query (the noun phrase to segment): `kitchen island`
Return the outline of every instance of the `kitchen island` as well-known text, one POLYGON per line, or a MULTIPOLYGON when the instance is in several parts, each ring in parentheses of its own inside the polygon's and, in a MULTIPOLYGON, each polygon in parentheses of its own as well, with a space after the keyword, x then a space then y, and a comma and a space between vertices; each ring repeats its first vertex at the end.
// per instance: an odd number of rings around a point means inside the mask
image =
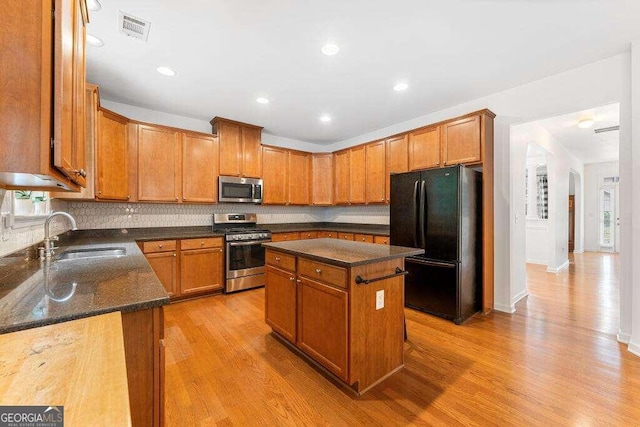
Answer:
POLYGON ((315 239, 263 244, 267 249, 266 259, 265 319, 275 334, 299 352, 360 395, 402 368, 404 364, 403 348, 404 334, 404 257, 422 254, 420 249, 329 239, 315 239))

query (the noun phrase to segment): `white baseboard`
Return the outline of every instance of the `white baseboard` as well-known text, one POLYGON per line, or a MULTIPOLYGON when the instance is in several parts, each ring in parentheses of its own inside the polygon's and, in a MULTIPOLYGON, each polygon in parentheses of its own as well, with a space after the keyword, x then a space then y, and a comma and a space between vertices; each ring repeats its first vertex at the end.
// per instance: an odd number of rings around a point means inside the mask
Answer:
POLYGON ((510 306, 515 307, 515 304, 521 300, 529 295, 527 290, 525 289, 512 298, 512 302, 510 306))
POLYGON ((506 313, 511 314, 515 313, 515 307, 513 306, 506 305, 504 304, 494 303, 494 310, 497 311, 506 313))
POLYGON ((527 258, 526 263, 531 264, 542 265, 546 266, 548 265, 547 261, 542 260, 528 259, 527 258))
POLYGON ((632 342, 630 342, 628 346, 628 350, 635 355, 640 357, 640 344, 632 342))
POLYGON ((554 273, 558 273, 565 268, 569 266, 569 262, 567 259, 562 265, 557 268, 548 267, 547 270, 547 272, 554 273))
POLYGON ((581 250, 574 250, 573 253, 576 254, 581 254, 585 252, 585 250, 583 249, 579 249, 581 250))
POLYGON ((629 344, 631 337, 631 335, 623 332, 621 331, 619 331, 617 335, 617 341, 624 344, 629 344))

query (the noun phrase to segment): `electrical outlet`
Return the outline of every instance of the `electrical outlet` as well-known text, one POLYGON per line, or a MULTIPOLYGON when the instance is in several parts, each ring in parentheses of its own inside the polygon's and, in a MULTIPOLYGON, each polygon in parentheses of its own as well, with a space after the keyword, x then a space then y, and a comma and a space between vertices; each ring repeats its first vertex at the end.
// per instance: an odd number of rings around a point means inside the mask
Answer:
POLYGON ((380 310, 380 309, 384 308, 384 290, 379 290, 377 291, 376 292, 376 310, 380 310))

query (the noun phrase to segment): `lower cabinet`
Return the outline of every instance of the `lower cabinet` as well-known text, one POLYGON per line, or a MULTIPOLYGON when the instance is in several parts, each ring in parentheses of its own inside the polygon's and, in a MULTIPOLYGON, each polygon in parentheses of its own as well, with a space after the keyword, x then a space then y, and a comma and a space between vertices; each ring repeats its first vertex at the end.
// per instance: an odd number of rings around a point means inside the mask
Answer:
POLYGON ((223 240, 220 236, 211 238, 153 241, 143 242, 141 246, 147 260, 160 281, 164 286, 169 296, 173 298, 189 296, 222 290, 224 283, 224 261, 223 240))
POLYGON ((157 307, 133 312, 122 313, 123 333, 127 371, 131 417, 131 423, 132 427, 145 426, 164 426, 164 384, 165 380, 164 337, 164 330, 163 307, 157 307))
POLYGON ((269 285, 265 291, 265 321, 269 325, 283 337, 292 343, 296 343, 296 283, 295 272, 284 270, 270 266, 266 266, 265 273, 265 280, 269 285))
POLYGON ((297 311, 299 330, 297 340, 298 347, 344 381, 348 381, 348 293, 344 290, 302 277, 299 279, 297 311))

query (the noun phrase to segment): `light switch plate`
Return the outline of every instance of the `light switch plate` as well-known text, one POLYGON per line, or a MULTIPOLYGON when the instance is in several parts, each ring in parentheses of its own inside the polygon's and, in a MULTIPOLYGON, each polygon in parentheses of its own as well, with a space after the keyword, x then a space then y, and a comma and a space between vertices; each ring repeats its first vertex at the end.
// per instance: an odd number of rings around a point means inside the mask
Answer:
POLYGON ((379 290, 377 291, 376 292, 376 310, 380 310, 380 309, 384 308, 384 290, 379 290))

